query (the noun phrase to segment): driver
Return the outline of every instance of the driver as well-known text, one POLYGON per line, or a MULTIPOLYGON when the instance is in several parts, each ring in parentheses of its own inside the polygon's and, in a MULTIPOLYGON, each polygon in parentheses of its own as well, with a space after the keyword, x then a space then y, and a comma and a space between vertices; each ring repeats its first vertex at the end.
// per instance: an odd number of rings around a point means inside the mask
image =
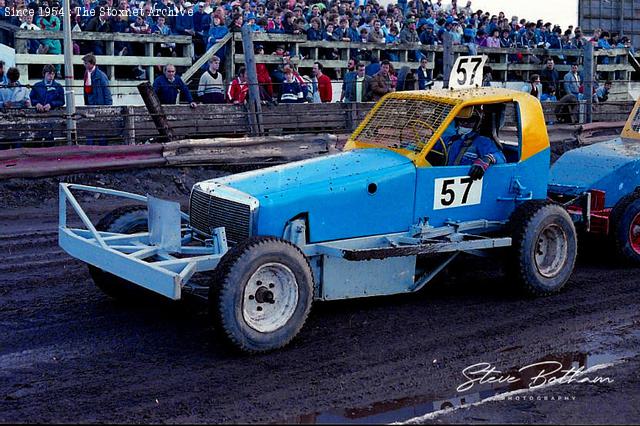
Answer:
POLYGON ((481 136, 478 132, 482 119, 482 106, 473 106, 463 108, 460 113, 456 116, 455 121, 456 133, 446 141, 448 149, 448 165, 471 165, 469 172, 469 176, 474 180, 481 179, 490 165, 506 163, 506 159, 503 153, 489 137, 481 136))

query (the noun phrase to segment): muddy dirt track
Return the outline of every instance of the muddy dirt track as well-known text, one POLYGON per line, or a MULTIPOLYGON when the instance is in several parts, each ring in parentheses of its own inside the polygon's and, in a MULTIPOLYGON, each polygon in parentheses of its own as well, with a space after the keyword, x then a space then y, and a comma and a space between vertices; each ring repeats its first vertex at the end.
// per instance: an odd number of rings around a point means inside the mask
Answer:
MULTIPOLYGON (((293 344, 281 351, 259 356, 238 356, 223 348, 213 332, 203 303, 194 298, 177 304, 153 302, 132 307, 109 300, 92 284, 85 265, 67 256, 57 245, 57 178, 0 182, 0 391, 0 422, 60 422, 173 423, 258 422, 403 421, 462 401, 477 401, 492 392, 478 388, 459 396, 456 388, 464 381, 461 371, 469 365, 487 361, 505 370, 546 359, 562 359, 588 366, 598 359, 615 359, 617 363, 597 373, 616 377, 613 384, 560 385, 537 394, 575 396, 557 409, 547 403, 494 402, 480 407, 482 415, 447 413, 422 421, 468 421, 591 422, 599 416, 614 423, 637 422, 639 401, 638 354, 640 350, 640 269, 615 266, 592 246, 582 250, 577 269, 564 292, 548 299, 523 299, 512 290, 496 264, 463 257, 450 267, 447 276, 417 294, 398 297, 315 304, 309 321, 293 344)), ((63 179, 156 195, 186 203, 192 182, 221 173, 201 168, 90 174, 63 179)), ((103 198, 84 198, 85 205, 94 219, 115 206, 103 198)))

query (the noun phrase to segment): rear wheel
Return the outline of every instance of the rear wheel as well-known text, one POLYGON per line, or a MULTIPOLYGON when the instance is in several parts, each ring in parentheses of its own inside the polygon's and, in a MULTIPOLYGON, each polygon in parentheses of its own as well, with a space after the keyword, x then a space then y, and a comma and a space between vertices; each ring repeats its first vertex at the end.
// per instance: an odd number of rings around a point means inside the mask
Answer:
POLYGON ((610 218, 610 234, 617 253, 625 262, 640 265, 640 189, 636 189, 634 192, 620 199, 613 209, 610 218))
MULTIPOLYGON (((97 231, 102 231, 126 234, 131 234, 148 231, 148 212, 146 207, 138 206, 123 206, 115 209, 103 217, 98 223, 96 227, 97 231)), ((94 266, 89 264, 89 272, 95 284, 106 294, 112 298, 122 301, 130 301, 133 299, 148 296, 150 292, 128 281, 94 266)))
POLYGON ((239 244, 227 252, 216 269, 209 296, 210 312, 221 337, 235 348, 245 352, 263 352, 283 347, 293 339, 301 329, 311 308, 314 288, 313 275, 307 259, 298 247, 284 240, 271 237, 256 237, 239 244))
POLYGON ((507 268, 511 276, 521 287, 527 293, 534 296, 544 296, 559 292, 571 276, 575 263, 577 252, 577 238, 574 225, 568 213, 562 206, 544 201, 534 201, 519 206, 512 216, 510 223, 512 233, 513 243, 508 261, 507 268))

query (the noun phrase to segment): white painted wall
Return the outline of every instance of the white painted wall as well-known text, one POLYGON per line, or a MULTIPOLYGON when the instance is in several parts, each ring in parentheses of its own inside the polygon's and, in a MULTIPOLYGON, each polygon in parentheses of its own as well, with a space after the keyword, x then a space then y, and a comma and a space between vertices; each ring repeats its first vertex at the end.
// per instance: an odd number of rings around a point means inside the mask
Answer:
POLYGON ((5 63, 5 70, 15 65, 15 49, 0 43, 0 60, 4 61, 5 63))

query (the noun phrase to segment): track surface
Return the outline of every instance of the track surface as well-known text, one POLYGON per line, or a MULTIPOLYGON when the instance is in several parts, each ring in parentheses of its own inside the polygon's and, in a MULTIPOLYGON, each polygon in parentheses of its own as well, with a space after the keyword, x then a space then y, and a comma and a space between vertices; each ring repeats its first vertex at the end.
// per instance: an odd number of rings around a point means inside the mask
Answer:
MULTIPOLYGON (((503 369, 526 365, 550 355, 580 353, 638 354, 640 270, 615 266, 592 251, 583 250, 578 267, 565 291, 551 298, 527 300, 514 293, 496 265, 465 257, 451 267, 450 275, 417 294, 369 300, 316 304, 305 328, 289 347, 274 353, 252 357, 235 355, 221 346, 209 324, 205 306, 193 300, 177 304, 153 303, 129 307, 106 298, 91 282, 85 265, 67 256, 57 245, 57 196, 56 179, 38 181, 17 180, 0 183, 1 212, 0 217, 0 331, 0 422, 107 422, 126 423, 319 421, 331 412, 352 422, 414 401, 443 400, 456 394, 456 387, 463 382, 462 369, 477 362, 490 362, 503 369)), ((636 422, 638 418, 638 375, 628 379, 628 361, 604 370, 620 378, 615 385, 594 385, 574 391, 579 397, 562 410, 544 409, 526 420, 536 422, 589 422, 580 414, 603 398, 615 401, 602 408, 612 423, 636 422), (630 395, 626 400, 615 398, 618 393, 630 395)), ((185 202, 192 182, 214 174, 202 168, 89 175, 75 178, 86 183, 150 193, 185 202)), ((524 418, 504 416, 522 409, 507 402, 485 407, 482 416, 451 417, 451 421, 517 421, 524 418)), ((104 199, 87 198, 84 203, 96 218, 115 206, 104 199)), ((389 416, 382 421, 406 420, 411 414, 389 416)))

